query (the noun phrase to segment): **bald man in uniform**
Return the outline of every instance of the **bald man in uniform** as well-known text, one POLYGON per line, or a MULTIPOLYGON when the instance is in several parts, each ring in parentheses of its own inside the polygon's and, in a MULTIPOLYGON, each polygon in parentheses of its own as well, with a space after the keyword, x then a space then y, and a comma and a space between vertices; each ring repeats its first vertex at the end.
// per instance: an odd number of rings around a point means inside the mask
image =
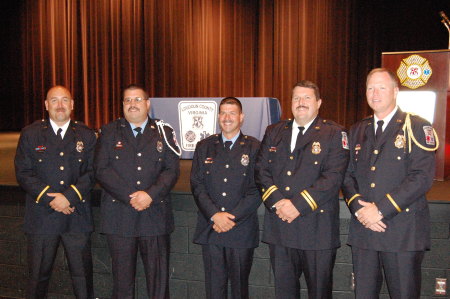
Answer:
POLYGON ((15 158, 16 177, 20 185, 26 192, 25 220, 24 229, 27 236, 27 248, 29 275, 26 298, 47 298, 48 286, 58 247, 61 242, 66 255, 73 286, 74 294, 77 298, 93 298, 93 285, 91 247, 90 235, 93 229, 90 201, 90 194, 94 184, 93 159, 96 137, 93 131, 80 122, 72 121, 70 116, 74 106, 74 101, 69 90, 62 86, 55 86, 48 91, 45 104, 50 118, 37 121, 22 130, 15 158))

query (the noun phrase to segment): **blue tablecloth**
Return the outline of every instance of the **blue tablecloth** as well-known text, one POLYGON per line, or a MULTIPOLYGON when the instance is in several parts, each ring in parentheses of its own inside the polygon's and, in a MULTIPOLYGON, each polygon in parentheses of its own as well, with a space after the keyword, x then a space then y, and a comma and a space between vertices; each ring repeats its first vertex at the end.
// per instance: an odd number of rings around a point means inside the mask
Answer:
MULTIPOLYGON (((212 134, 219 133, 220 129, 217 119, 219 105, 222 98, 151 98, 151 117, 160 119, 172 126, 176 134, 178 142, 182 150, 182 159, 192 159, 196 143, 212 134)), ((266 127, 271 124, 279 121, 281 116, 281 108, 278 100, 274 98, 262 97, 244 97, 239 99, 243 106, 243 111, 245 115, 244 123, 241 129, 244 134, 252 136, 260 140, 263 138, 266 127)))

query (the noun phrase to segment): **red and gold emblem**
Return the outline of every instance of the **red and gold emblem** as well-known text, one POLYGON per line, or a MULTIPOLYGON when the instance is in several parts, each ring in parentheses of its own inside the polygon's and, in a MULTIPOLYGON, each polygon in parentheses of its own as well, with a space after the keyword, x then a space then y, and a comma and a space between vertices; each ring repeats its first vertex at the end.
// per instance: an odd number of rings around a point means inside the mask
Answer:
POLYGON ((416 89, 427 84, 428 81, 432 74, 432 70, 428 60, 424 58, 419 55, 414 54, 402 60, 398 69, 397 70, 397 75, 399 79, 402 86, 405 86, 411 89, 416 89))

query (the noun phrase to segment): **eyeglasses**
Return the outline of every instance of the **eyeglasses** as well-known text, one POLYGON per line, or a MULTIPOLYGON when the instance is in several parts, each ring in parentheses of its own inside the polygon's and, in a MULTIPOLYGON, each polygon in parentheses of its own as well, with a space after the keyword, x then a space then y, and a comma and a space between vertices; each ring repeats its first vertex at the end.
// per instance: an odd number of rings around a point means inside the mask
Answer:
POLYGON ((132 100, 133 101, 134 99, 135 103, 140 103, 147 99, 145 99, 141 97, 138 97, 134 98, 127 98, 123 99, 123 103, 126 104, 131 104, 132 100))

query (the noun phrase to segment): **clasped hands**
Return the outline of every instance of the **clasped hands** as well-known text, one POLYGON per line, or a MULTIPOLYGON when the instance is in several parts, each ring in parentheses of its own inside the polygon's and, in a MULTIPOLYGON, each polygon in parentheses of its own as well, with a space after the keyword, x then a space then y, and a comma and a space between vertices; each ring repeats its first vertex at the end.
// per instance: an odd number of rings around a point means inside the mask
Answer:
POLYGON ((217 233, 221 233, 226 232, 232 229, 236 224, 234 221, 235 217, 235 216, 227 212, 216 212, 211 218, 214 223, 213 228, 217 233))
POLYGON ((151 204, 153 200, 152 199, 149 194, 144 191, 137 191, 129 195, 130 199, 131 197, 130 204, 134 209, 138 211, 142 211, 150 207, 151 204))
POLYGON ((371 203, 360 200, 357 202, 364 207, 360 209, 354 214, 358 220, 364 227, 372 230, 378 232, 384 232, 387 227, 385 223, 382 221, 383 217, 380 213, 375 203, 371 203))
POLYGON ((60 212, 66 215, 68 215, 74 212, 75 211, 75 207, 70 207, 70 203, 63 193, 47 193, 47 196, 52 197, 53 197, 53 199, 49 204, 52 209, 58 212, 60 212))
POLYGON ((287 199, 281 199, 281 200, 277 202, 274 206, 276 209, 276 213, 281 220, 290 223, 294 220, 299 216, 300 216, 300 212, 297 209, 293 204, 291 200, 287 199))

